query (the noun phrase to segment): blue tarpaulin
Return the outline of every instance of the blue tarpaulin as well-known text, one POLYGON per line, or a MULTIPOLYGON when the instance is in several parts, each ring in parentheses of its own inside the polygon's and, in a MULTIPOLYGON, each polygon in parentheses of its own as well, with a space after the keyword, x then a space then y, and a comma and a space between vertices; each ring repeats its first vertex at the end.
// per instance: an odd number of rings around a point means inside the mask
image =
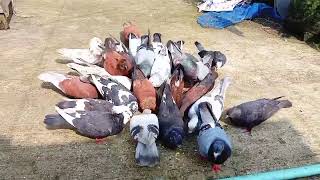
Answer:
POLYGON ((223 12, 207 12, 200 16, 197 21, 202 27, 206 27, 215 28, 221 29, 240 22, 244 20, 249 20, 257 17, 268 16, 278 20, 282 19, 279 16, 276 12, 274 8, 263 3, 254 3, 252 4, 242 4, 235 7, 233 11, 223 12))

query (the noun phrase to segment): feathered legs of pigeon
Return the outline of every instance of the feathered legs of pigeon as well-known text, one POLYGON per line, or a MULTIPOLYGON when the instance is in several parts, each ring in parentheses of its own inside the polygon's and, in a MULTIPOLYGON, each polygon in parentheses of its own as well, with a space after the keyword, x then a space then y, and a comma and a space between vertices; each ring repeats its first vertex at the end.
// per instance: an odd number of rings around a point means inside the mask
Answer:
POLYGON ((96 144, 103 144, 105 141, 105 139, 103 138, 96 138, 95 140, 96 144))
POLYGON ((215 164, 213 164, 212 167, 212 172, 213 170, 216 174, 217 173, 221 171, 221 165, 215 164))

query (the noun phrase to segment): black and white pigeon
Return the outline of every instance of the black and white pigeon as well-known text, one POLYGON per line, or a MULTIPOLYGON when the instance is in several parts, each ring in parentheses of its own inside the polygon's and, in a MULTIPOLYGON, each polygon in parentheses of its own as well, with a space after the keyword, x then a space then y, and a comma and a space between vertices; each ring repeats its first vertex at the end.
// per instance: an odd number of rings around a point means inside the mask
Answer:
POLYGON ((141 44, 138 48, 135 58, 135 63, 143 73, 144 73, 145 77, 149 77, 151 72, 152 67, 155 59, 155 55, 152 44, 151 45, 150 30, 148 34, 149 35, 143 35, 141 38, 141 44))
POLYGON ((160 138, 166 146, 173 149, 179 147, 182 143, 185 136, 185 129, 183 120, 181 115, 179 109, 173 99, 169 82, 168 80, 164 85, 163 95, 162 96, 158 112, 159 125, 160 129, 160 138))
POLYGON ((265 98, 247 102, 231 108, 227 110, 227 116, 234 125, 246 128, 249 133, 251 132, 252 128, 260 124, 268 119, 282 108, 288 108, 292 107, 292 103, 288 100, 280 100, 283 96, 279 97, 278 97, 271 99, 269 99, 265 98))
POLYGON ((180 64, 182 65, 184 70, 184 74, 187 79, 187 80, 196 82, 199 80, 203 80, 207 75, 210 71, 208 67, 201 61, 200 61, 195 57, 189 53, 185 53, 179 48, 180 46, 176 43, 170 40, 169 40, 167 44, 168 52, 169 50, 170 54, 174 67, 176 67, 180 64))
POLYGON ((212 106, 207 102, 203 102, 198 105, 198 117, 202 123, 201 125, 199 134, 197 139, 199 152, 201 156, 209 161, 212 165, 212 170, 218 173, 221 169, 220 165, 224 163, 231 155, 232 151, 232 147, 230 138, 220 124, 218 119, 215 116, 212 110, 212 106))
POLYGON ((159 153, 155 142, 159 134, 159 126, 158 119, 156 115, 151 113, 151 110, 147 109, 145 109, 142 114, 137 115, 133 116, 130 122, 130 131, 131 135, 137 142, 136 152, 135 155, 136 163, 140 166, 145 166, 152 167, 160 163, 159 153))
POLYGON ((131 110, 129 111, 125 111, 124 114, 124 123, 126 124, 130 119, 138 110, 138 105, 137 98, 132 94, 133 93, 121 84, 113 81, 109 79, 105 79, 99 76, 93 75, 91 75, 89 79, 91 80, 91 81, 96 87, 105 100, 106 100, 116 106, 124 106, 131 110))
POLYGON ((75 100, 67 100, 59 102, 55 107, 57 114, 50 114, 45 116, 44 122, 48 129, 72 129, 85 136, 91 138, 101 139, 105 137, 115 135, 121 132, 124 126, 124 117, 123 112, 126 107, 122 106, 116 106, 109 102, 104 100, 94 99, 77 99, 75 100))
POLYGON ((170 77, 171 73, 171 61, 169 57, 168 50, 166 46, 162 44, 161 39, 161 34, 159 33, 155 33, 153 36, 154 39, 153 40, 152 44, 154 49, 155 55, 155 60, 152 67, 149 80, 153 85, 155 87, 159 87, 170 77))
POLYGON ((206 50, 200 42, 196 41, 195 44, 199 52, 198 54, 202 59, 203 63, 207 65, 208 67, 212 69, 212 68, 216 68, 218 69, 224 66, 227 60, 225 55, 222 52, 218 51, 211 51, 206 50))
POLYGON ((229 86, 231 82, 231 78, 229 77, 225 77, 220 81, 216 87, 209 92, 194 103, 190 108, 188 112, 188 116, 189 120, 188 125, 188 132, 191 133, 196 132, 198 131, 201 124, 199 120, 197 112, 199 104, 203 102, 208 102, 212 107, 212 111, 216 118, 219 120, 223 111, 224 105, 224 100, 226 95, 226 91, 229 86))

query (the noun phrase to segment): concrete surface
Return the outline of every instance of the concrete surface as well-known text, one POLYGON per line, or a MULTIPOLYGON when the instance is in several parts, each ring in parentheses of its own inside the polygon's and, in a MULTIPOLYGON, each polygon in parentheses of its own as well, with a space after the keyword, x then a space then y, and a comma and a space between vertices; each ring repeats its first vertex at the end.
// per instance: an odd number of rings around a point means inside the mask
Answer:
POLYGON ((245 22, 235 26, 244 36, 238 35, 227 30, 202 29, 196 22, 197 10, 192 0, 169 0, 165 1, 151 0, 130 1, 96 0, 85 1, 75 0, 31 0, 27 1, 17 0, 16 5, 18 16, 12 19, 10 31, 0 31, 0 108, 0 177, 6 179, 95 179, 99 178, 110 179, 140 179, 153 177, 157 179, 202 179, 206 177, 221 177, 302 165, 320 162, 320 109, 320 53, 295 39, 283 39, 269 29, 253 22, 245 22), (51 70, 62 72, 69 72, 66 66, 55 61, 59 57, 55 50, 64 47, 87 47, 88 41, 93 36, 104 38, 109 32, 118 38, 123 22, 132 19, 145 31, 149 28, 154 32, 161 32, 165 39, 186 40, 186 51, 195 52, 193 43, 196 39, 212 49, 220 50, 226 54, 228 62, 220 73, 220 77, 227 75, 233 77, 233 83, 227 93, 226 108, 246 101, 264 97, 274 97, 284 95, 294 103, 292 108, 282 110, 266 122, 253 129, 252 137, 242 133, 240 129, 224 124, 226 129, 233 139, 234 146, 232 158, 226 162, 220 175, 211 172, 209 164, 198 159, 195 137, 188 137, 182 148, 176 151, 167 150, 160 145, 161 165, 154 168, 139 168, 134 163, 135 146, 128 133, 128 126, 120 135, 108 138, 106 145, 96 145, 93 140, 80 136, 69 130, 48 131, 42 122, 45 114, 54 112, 54 105, 63 97, 53 90, 41 87, 41 82, 35 77, 41 72, 51 70))

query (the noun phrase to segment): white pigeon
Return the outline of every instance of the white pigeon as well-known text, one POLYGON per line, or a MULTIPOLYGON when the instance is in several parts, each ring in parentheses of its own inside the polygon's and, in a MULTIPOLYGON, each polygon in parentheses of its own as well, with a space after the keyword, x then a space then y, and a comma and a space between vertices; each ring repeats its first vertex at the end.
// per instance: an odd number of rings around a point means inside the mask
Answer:
POLYGON ((166 46, 162 45, 160 51, 156 54, 154 63, 152 67, 149 80, 153 85, 155 87, 159 87, 170 77, 171 71, 171 63, 170 58, 168 52, 168 50, 166 46))
POLYGON ((212 106, 212 110, 213 114, 217 120, 219 120, 223 111, 224 106, 224 102, 226 91, 231 82, 231 78, 229 77, 224 77, 219 83, 216 87, 198 100, 193 104, 189 110, 188 115, 189 119, 190 119, 188 123, 188 132, 191 133, 195 132, 201 123, 202 122, 198 122, 199 118, 198 119, 197 111, 199 104, 203 102, 207 102, 212 106))
POLYGON ((138 48, 141 44, 141 38, 140 38, 136 36, 132 33, 130 33, 129 36, 129 53, 134 57, 136 56, 138 48))
POLYGON ((108 78, 121 84, 130 90, 131 89, 132 81, 132 80, 125 76, 115 76, 110 74, 103 68, 96 65, 93 65, 87 64, 87 66, 77 64, 73 63, 70 63, 66 65, 68 66, 68 67, 78 72, 79 73, 83 76, 96 75, 100 76, 104 78, 108 78))
POLYGON ((87 63, 92 64, 96 64, 100 63, 103 59, 103 54, 105 50, 104 44, 103 44, 102 40, 96 37, 95 37, 90 40, 89 48, 87 49, 70 49, 66 48, 58 49, 57 51, 60 55, 69 60, 71 60, 76 63, 79 64, 83 64, 87 63))
POLYGON ((151 113, 151 110, 147 109, 145 109, 142 114, 136 115, 131 118, 130 123, 130 131, 131 135, 137 142, 136 153, 135 155, 136 163, 141 166, 147 166, 152 167, 159 163, 160 160, 158 150, 155 142, 159 134, 159 124, 158 119, 156 115, 151 113))

